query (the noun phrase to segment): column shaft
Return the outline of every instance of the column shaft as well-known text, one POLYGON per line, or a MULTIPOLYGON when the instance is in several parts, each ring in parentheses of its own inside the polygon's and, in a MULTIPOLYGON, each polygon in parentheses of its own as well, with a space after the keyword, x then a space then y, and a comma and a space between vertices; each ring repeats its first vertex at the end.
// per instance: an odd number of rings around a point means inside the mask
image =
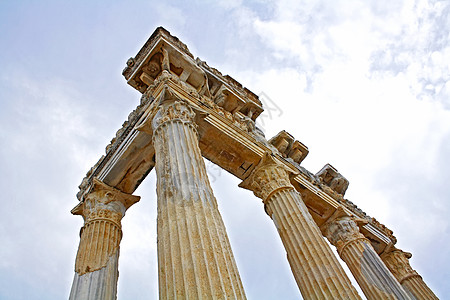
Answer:
POLYGON ((223 222, 218 209, 216 201, 209 183, 205 166, 198 144, 198 138, 195 125, 192 121, 194 114, 187 105, 179 101, 165 101, 154 118, 152 124, 154 131, 154 143, 156 155, 157 188, 158 204, 158 255, 160 299, 246 299, 243 288, 223 222))
POLYGON ((350 217, 344 217, 330 222, 325 230, 325 234, 331 243, 337 247, 339 255, 345 261, 368 300, 375 299, 410 299, 410 297, 383 263, 378 255, 370 243, 359 231, 357 224, 350 217))
POLYGON ((397 280, 402 285, 404 289, 417 299, 422 299, 431 300, 438 299, 431 289, 425 283, 420 275, 411 267, 409 263, 409 259, 412 255, 410 253, 399 250, 394 248, 394 249, 386 253, 381 255, 381 258, 397 280))
POLYGON ((266 154, 253 173, 240 186, 254 191, 255 195, 263 199, 266 211, 275 224, 287 253, 287 257, 299 289, 304 299, 361 299, 331 250, 311 216, 300 195, 289 182, 289 173, 273 159, 270 155, 266 154))
POLYGON ((119 245, 122 233, 121 229, 116 225, 106 221, 95 221, 85 225, 82 229, 80 244, 75 267, 77 273, 74 279, 70 299, 114 299, 117 291, 119 245), (92 266, 104 266, 100 270, 92 266))

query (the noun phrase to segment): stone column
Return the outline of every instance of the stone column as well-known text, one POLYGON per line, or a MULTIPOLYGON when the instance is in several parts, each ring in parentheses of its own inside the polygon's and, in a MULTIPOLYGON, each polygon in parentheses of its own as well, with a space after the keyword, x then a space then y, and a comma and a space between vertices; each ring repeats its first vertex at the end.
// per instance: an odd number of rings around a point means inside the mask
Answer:
POLYGON ((323 227, 325 236, 327 237, 331 244, 335 245, 341 258, 345 261, 368 300, 375 299, 410 299, 410 297, 401 286, 382 261, 368 240, 360 232, 357 223, 350 217, 345 216, 333 220, 329 222, 323 227))
POLYGON ((106 185, 98 180, 94 179, 92 190, 71 212, 75 215, 81 215, 85 222, 80 233, 80 242, 76 259, 75 268, 75 275, 69 299, 73 300, 77 299, 81 300, 116 299, 118 274, 119 245, 122 237, 121 220, 130 206, 139 201, 140 197, 127 194, 106 185))
POLYGON ((381 258, 387 267, 402 286, 408 292, 417 299, 438 299, 436 295, 432 291, 426 284, 423 280, 421 276, 410 266, 409 261, 411 257, 411 253, 405 252, 399 249, 394 248, 387 252, 382 254, 381 258))
POLYGON ((290 171, 274 160, 270 154, 266 154, 250 176, 240 184, 240 187, 252 190, 256 196, 262 199, 267 213, 272 219, 277 229, 287 253, 288 260, 298 286, 304 299, 360 299, 360 298, 331 249, 326 242, 299 194, 290 183, 289 176, 290 171))
POLYGON ((161 98, 160 106, 152 121, 153 139, 156 156, 158 215, 157 219, 159 286, 160 299, 246 299, 244 291, 224 225, 208 180, 206 168, 199 148, 198 135, 194 121, 195 114, 188 104, 169 91, 166 87, 161 98))

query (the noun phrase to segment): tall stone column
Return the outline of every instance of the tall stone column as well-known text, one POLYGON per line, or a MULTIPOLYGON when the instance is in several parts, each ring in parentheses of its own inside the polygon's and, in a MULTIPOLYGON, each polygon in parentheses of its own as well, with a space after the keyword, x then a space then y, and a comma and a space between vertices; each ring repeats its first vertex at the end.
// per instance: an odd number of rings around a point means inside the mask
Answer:
POLYGON ((332 245, 336 246, 340 256, 346 263, 368 300, 375 299, 411 299, 382 261, 368 240, 360 233, 359 228, 355 221, 349 217, 342 217, 333 220, 324 226, 324 233, 332 245))
POLYGON ((408 292, 417 299, 438 299, 431 289, 425 283, 420 275, 410 266, 409 261, 411 257, 411 253, 405 252, 399 249, 394 248, 394 249, 382 254, 381 258, 387 267, 402 286, 408 292))
POLYGON ((206 168, 198 145, 198 135, 194 121, 195 114, 188 104, 171 93, 166 86, 161 97, 161 104, 152 121, 153 136, 156 158, 158 213, 157 221, 159 285, 160 299, 245 299, 244 291, 224 225, 208 180, 206 168))
POLYGON ((124 193, 94 179, 93 187, 88 196, 71 211, 73 215, 81 215, 84 219, 84 225, 81 230, 80 235, 80 242, 76 259, 75 268, 75 274, 69 300, 81 300, 116 299, 118 274, 119 245, 122 237, 121 220, 130 206, 139 201, 140 197, 124 193))
POLYGON ((304 299, 361 299, 349 280, 334 254, 324 239, 320 231, 309 212, 300 195, 291 184, 289 178, 289 170, 274 160, 270 154, 266 154, 260 163, 248 178, 241 183, 240 187, 252 190, 256 196, 262 199, 267 213, 272 219, 277 229, 287 253, 288 260, 298 286, 304 299))

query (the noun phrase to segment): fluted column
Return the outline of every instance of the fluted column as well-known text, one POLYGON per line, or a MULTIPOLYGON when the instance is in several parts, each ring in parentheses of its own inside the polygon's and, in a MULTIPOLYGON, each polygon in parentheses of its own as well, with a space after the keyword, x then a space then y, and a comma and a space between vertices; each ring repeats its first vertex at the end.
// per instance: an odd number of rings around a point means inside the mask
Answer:
POLYGON ((348 266, 362 290, 368 299, 410 299, 410 297, 383 263, 369 241, 359 232, 359 228, 356 222, 350 217, 342 217, 333 220, 324 226, 324 233, 332 245, 336 246, 340 256, 348 266))
POLYGON ((240 187, 252 190, 256 196, 262 199, 267 213, 272 219, 277 229, 287 253, 288 260, 298 286, 304 299, 361 299, 331 250, 309 212, 300 195, 291 184, 289 178, 289 172, 281 164, 276 162, 270 154, 266 154, 260 163, 246 180, 240 184, 240 187))
POLYGON ((81 230, 80 235, 80 242, 77 254, 75 266, 75 274, 69 300, 93 300, 116 299, 118 274, 119 245, 122 237, 121 220, 130 206, 139 201, 139 197, 124 193, 106 185, 94 178, 92 190, 71 212, 75 215, 81 215, 84 219, 84 225, 81 230))
POLYGON ((159 285, 160 299, 245 299, 244 291, 221 216, 207 176, 205 165, 199 147, 196 125, 193 121, 195 114, 189 106, 166 87, 162 94, 160 106, 152 121, 153 139, 156 155, 158 214, 157 220, 159 285))
POLYGON ((420 275, 410 266, 409 261, 411 257, 411 253, 405 252, 399 249, 394 248, 389 251, 381 255, 381 258, 391 272, 398 281, 403 287, 403 288, 417 299, 438 299, 431 289, 425 283, 420 275))

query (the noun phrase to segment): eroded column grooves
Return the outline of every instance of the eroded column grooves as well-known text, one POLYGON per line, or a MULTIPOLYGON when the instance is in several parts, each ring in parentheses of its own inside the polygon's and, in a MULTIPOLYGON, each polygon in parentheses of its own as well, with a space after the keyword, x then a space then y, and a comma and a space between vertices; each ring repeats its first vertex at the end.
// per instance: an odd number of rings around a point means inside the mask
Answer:
POLYGON ((324 227, 324 232, 330 243, 336 246, 339 254, 348 266, 368 300, 369 299, 411 299, 410 295, 406 292, 382 261, 370 243, 359 231, 358 224, 350 217, 344 216, 331 221, 324 227))
POLYGON ((118 249, 121 238, 122 231, 118 225, 107 220, 96 220, 88 222, 84 225, 81 234, 80 246, 77 255, 75 269, 78 274, 82 275, 96 270, 101 266, 105 264, 109 257, 115 255, 114 251, 118 249), (113 227, 113 231, 106 233, 105 228, 113 227), (108 247, 111 242, 112 247, 108 247), (104 231, 103 234, 100 232, 104 231))
MULTIPOLYGON (((198 136, 193 119, 195 115, 191 108, 181 100, 171 100, 164 99, 152 121, 152 125, 154 133, 153 138, 156 156, 157 187, 158 203, 158 254, 160 299, 246 299, 243 288, 223 222, 218 209, 217 204, 208 180, 205 166, 198 144, 198 136)), ((162 97, 167 97, 166 90, 162 97)))
POLYGON ((95 179, 90 193, 84 197, 83 201, 72 210, 72 214, 82 215, 85 221, 80 233, 80 243, 76 258, 75 269, 75 274, 69 299, 91 300, 98 299, 116 299, 118 274, 119 245, 122 237, 121 220, 130 206, 139 201, 139 197, 123 193, 95 179))
POLYGON ((436 295, 432 291, 423 280, 421 276, 411 267, 408 260, 412 257, 411 253, 402 251, 401 249, 393 248, 381 255, 381 258, 387 267, 402 286, 407 292, 417 299, 423 299, 427 300, 438 299, 436 295))
POLYGON ((331 250, 308 211, 300 195, 289 182, 289 171, 273 159, 270 155, 266 154, 250 176, 240 186, 251 190, 263 200, 267 212, 274 222, 286 250, 289 263, 300 291, 304 299, 361 299, 331 250))

